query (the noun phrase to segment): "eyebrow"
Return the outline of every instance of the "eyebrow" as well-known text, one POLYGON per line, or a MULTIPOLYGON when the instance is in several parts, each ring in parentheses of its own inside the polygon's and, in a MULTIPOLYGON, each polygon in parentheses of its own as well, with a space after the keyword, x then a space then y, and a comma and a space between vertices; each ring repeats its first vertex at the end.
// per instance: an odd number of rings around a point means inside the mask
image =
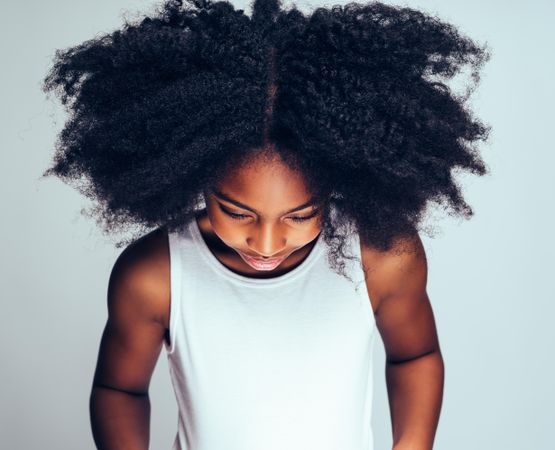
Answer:
MULTIPOLYGON (((222 192, 215 189, 211 189, 214 194, 222 199, 239 207, 248 210, 257 214, 262 215, 259 211, 230 197, 226 194, 222 192)), ((288 214, 294 212, 304 209, 314 204, 314 198, 311 198, 306 202, 296 207, 282 213, 282 215, 288 214)))

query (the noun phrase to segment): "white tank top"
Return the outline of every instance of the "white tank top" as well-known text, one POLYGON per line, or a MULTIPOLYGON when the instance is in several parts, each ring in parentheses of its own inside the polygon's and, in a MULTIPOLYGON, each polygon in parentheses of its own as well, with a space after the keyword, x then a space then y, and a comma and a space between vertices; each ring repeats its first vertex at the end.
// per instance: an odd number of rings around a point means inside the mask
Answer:
MULTIPOLYGON (((169 234, 171 274, 170 344, 165 343, 171 379, 178 406, 177 433, 171 450, 374 450, 371 420, 373 389, 372 357, 376 326, 359 260, 345 260, 347 271, 355 283, 336 273, 328 265, 326 253, 327 247, 320 234, 309 255, 293 270, 273 278, 253 278, 238 274, 221 263, 211 251, 202 236, 194 218, 181 229, 169 234)), ((350 234, 348 253, 361 258, 358 235, 350 234)))

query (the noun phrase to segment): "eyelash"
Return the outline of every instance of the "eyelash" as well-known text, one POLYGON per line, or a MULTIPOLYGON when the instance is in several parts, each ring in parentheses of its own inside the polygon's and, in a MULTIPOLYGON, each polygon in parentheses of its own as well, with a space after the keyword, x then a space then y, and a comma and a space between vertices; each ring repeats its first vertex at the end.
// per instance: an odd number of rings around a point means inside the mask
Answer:
MULTIPOLYGON (((233 212, 226 210, 222 205, 218 205, 223 212, 231 217, 236 220, 242 220, 249 217, 249 216, 241 214, 231 213, 233 212)), ((303 222, 307 221, 311 219, 317 215, 317 209, 315 212, 308 216, 304 217, 291 217, 292 220, 296 222, 303 222)))

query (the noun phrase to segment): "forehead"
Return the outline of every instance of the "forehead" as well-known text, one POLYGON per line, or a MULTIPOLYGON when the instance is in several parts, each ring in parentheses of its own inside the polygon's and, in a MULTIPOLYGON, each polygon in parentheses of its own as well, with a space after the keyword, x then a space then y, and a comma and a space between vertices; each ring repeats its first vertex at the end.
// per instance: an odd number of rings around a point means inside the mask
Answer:
POLYGON ((311 196, 308 190, 303 176, 299 172, 291 170, 288 166, 277 160, 270 161, 261 159, 237 168, 229 170, 225 177, 214 187, 219 191, 259 211, 269 215, 276 214, 298 206, 310 200, 311 196))

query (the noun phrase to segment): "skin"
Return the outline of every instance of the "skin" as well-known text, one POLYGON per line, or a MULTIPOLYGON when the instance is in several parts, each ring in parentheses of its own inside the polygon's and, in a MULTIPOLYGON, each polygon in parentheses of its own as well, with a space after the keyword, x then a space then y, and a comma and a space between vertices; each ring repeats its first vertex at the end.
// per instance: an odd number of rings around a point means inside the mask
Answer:
POLYGON ((260 159, 254 163, 240 169, 209 191, 205 191, 206 209, 197 219, 201 231, 210 248, 220 261, 234 271, 243 275, 255 278, 265 278, 279 276, 295 268, 305 259, 312 249, 321 230, 319 221, 318 206, 311 202, 311 196, 306 187, 301 175, 292 171, 278 160, 260 159), (269 270, 259 269, 251 265, 242 257, 240 253, 259 258, 286 257, 276 268, 269 270), (237 201, 250 208, 237 206, 237 201), (292 209, 297 210, 287 214, 292 209))
MULTIPOLYGON (((146 235, 124 250, 112 269, 108 291, 108 318, 101 342, 90 401, 93 435, 99 448, 118 448, 116 442, 140 449, 148 449, 150 415, 149 384, 164 341, 168 342, 169 316, 170 312, 169 253, 166 230, 158 229, 146 235)), ((418 235, 399 237, 390 251, 379 252, 361 244, 361 253, 370 302, 386 353, 386 376, 395 450, 427 450, 432 448, 441 406, 444 371, 432 309, 426 292, 427 266, 425 251, 418 235)), ((265 158, 232 171, 228 177, 205 193, 207 208, 196 217, 203 238, 212 252, 222 264, 242 275, 260 278, 282 275, 299 265, 309 254, 321 230, 316 204, 292 213, 285 212, 309 201, 311 197, 301 175, 292 171, 277 158, 265 158), (260 256, 287 256, 274 270, 258 270, 247 263, 239 252, 260 256), (222 211, 222 207, 243 217, 236 220, 222 211), (317 214, 304 222, 294 221, 294 217, 308 217, 317 214), (232 203, 229 199, 240 202, 258 213, 232 203), (228 200, 218 197, 217 192, 226 194, 228 200)))

